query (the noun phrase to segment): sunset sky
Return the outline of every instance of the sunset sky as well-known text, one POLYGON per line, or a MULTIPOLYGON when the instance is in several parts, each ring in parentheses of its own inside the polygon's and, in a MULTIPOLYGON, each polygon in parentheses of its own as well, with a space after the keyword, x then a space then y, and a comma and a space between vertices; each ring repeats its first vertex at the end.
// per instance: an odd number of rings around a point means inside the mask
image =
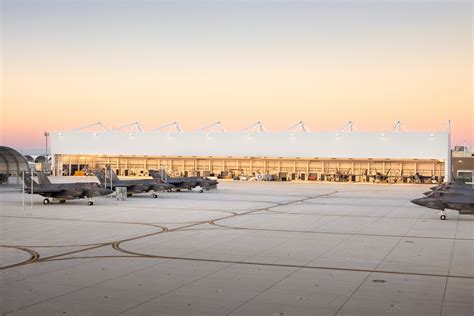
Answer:
POLYGON ((1 143, 26 152, 43 147, 43 132, 73 129, 99 120, 111 128, 139 120, 147 130, 178 120, 186 130, 193 130, 218 120, 222 121, 228 130, 239 130, 260 119, 269 130, 284 130, 302 119, 314 131, 338 130, 351 119, 360 130, 390 130, 399 119, 409 131, 437 131, 444 127, 448 119, 452 120, 453 144, 474 145, 474 131, 472 25, 473 6, 471 1, 287 1, 174 1, 39 1, 3 0, 1 10, 1 143))

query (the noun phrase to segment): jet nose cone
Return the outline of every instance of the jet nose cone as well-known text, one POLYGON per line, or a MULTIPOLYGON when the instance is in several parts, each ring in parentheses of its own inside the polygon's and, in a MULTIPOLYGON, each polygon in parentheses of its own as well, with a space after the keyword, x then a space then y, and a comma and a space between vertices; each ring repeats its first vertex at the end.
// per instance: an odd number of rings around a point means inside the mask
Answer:
POLYGON ((412 200, 411 201, 411 202, 417 205, 426 207, 434 209, 442 210, 446 208, 446 206, 444 203, 437 199, 430 197, 422 197, 424 198, 420 198, 412 200))
POLYGON ((416 198, 418 199, 414 199, 410 201, 411 203, 421 206, 425 206, 426 204, 426 199, 424 198, 416 198))

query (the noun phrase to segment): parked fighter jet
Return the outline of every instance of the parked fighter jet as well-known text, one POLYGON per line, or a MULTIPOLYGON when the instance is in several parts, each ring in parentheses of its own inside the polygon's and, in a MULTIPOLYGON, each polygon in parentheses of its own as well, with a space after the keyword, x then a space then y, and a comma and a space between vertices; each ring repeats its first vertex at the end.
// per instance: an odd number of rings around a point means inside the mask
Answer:
POLYGON ((338 169, 336 169, 336 173, 334 174, 333 178, 335 182, 348 182, 350 179, 351 174, 350 176, 351 169, 349 169, 344 173, 338 169))
POLYGON ((456 183, 446 183, 441 185, 430 188, 433 191, 425 192, 426 197, 415 199, 411 201, 414 204, 434 209, 440 210, 440 220, 446 220, 446 209, 450 209, 457 210, 461 214, 474 215, 474 187, 471 185, 456 183))
POLYGON ((389 178, 389 174, 391 170, 390 168, 385 174, 381 173, 382 172, 378 172, 375 169, 376 173, 373 177, 374 180, 373 181, 377 183, 384 182, 388 182, 389 178))
POLYGON ((149 174, 155 179, 161 179, 167 183, 173 185, 173 189, 178 192, 183 189, 191 190, 196 187, 200 187, 199 193, 201 193, 205 190, 216 189, 217 187, 218 181, 209 179, 202 177, 181 177, 173 178, 168 175, 164 170, 159 171, 153 170, 149 170, 149 174))
POLYGON ((434 181, 433 180, 433 176, 427 176, 421 175, 421 174, 417 172, 415 175, 410 176, 411 181, 417 183, 426 183, 427 179, 430 182, 434 181))
POLYGON ((41 172, 37 172, 38 179, 38 183, 31 179, 31 175, 25 174, 25 192, 31 194, 38 194, 44 197, 43 204, 49 204, 51 199, 57 199, 60 203, 64 203, 68 200, 86 198, 88 198, 88 205, 93 205, 93 197, 111 194, 113 191, 100 185, 101 184, 95 182, 79 183, 51 183, 47 176, 41 172))
POLYGON ((127 187, 127 196, 133 196, 131 194, 152 192, 152 198, 158 198, 157 192, 170 190, 173 186, 162 181, 158 179, 144 179, 122 180, 119 179, 113 170, 108 169, 105 176, 104 171, 96 170, 92 171, 97 177, 101 184, 109 186, 112 185, 112 189, 114 189, 114 191, 116 187, 127 187))

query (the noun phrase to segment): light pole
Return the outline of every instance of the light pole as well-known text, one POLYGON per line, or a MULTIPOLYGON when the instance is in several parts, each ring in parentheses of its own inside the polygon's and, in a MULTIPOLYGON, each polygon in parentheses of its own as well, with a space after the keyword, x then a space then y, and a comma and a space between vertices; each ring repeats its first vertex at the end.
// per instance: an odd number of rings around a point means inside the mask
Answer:
POLYGON ((48 140, 49 132, 44 132, 45 140, 45 163, 48 163, 48 140))

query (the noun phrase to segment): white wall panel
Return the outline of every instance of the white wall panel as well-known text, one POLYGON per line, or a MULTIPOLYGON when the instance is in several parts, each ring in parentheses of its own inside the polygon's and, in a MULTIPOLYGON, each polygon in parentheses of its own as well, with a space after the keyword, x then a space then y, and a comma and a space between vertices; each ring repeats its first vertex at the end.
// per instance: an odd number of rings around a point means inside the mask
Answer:
POLYGON ((435 159, 446 160, 449 150, 449 133, 445 132, 340 132, 302 132, 298 133, 282 132, 268 132, 258 133, 236 132, 214 133, 196 132, 168 133, 159 131, 147 132, 134 132, 110 131, 93 133, 81 131, 51 132, 51 150, 53 154, 78 154, 123 155, 176 156, 205 156, 224 157, 228 156, 241 157, 280 157, 291 158, 295 157, 308 158, 316 157, 323 158, 380 158, 403 159, 435 159))

